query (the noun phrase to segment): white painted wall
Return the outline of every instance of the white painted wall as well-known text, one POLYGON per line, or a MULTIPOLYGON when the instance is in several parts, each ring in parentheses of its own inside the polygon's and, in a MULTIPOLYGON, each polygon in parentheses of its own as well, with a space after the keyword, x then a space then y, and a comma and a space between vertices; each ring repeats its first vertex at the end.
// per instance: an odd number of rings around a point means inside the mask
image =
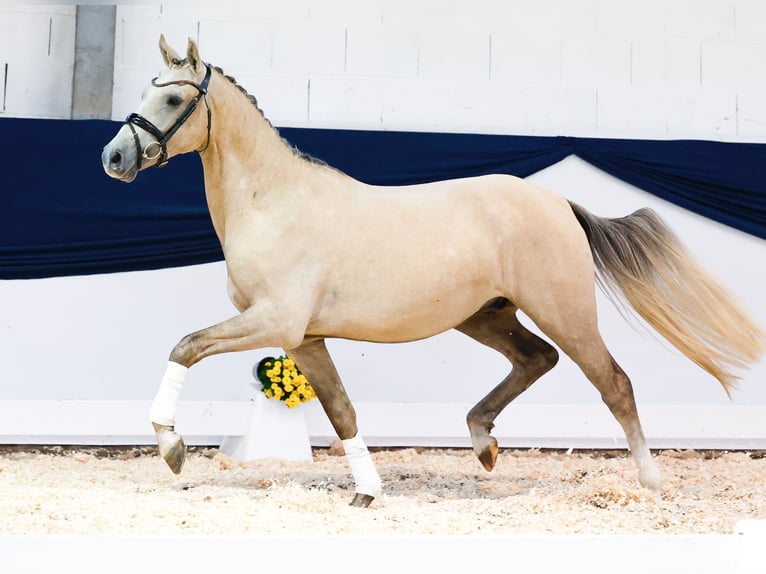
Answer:
MULTIPOLYGON (((143 87, 162 65, 156 42, 161 31, 179 51, 188 35, 199 39, 203 57, 232 74, 254 95, 275 125, 614 137, 766 141, 766 73, 763 66, 766 36, 762 28, 766 6, 751 0, 680 0, 633 3, 596 0, 477 1, 433 0, 404 1, 284 0, 186 6, 178 5, 119 5, 115 57, 114 119, 121 119, 135 107, 143 87)), ((45 399, 151 400, 171 348, 182 335, 230 316, 235 311, 226 298, 223 263, 177 269, 86 277, 0 282, 0 400, 45 399)), ((454 332, 425 341, 398 345, 376 345, 343 341, 328 342, 353 401, 367 404, 410 403, 470 404, 481 398, 507 371, 504 359, 454 332)), ((603 215, 621 216, 642 205, 656 208, 705 264, 742 299, 762 325, 766 325, 766 243, 673 206, 571 158, 530 178, 603 215)), ((716 381, 651 335, 632 329, 603 297, 599 299, 603 334, 614 355, 633 379, 639 405, 731 405, 716 381)), ((229 400, 248 396, 251 366, 271 349, 209 358, 191 370, 183 400, 229 400)), ((572 405, 574 410, 600 404, 596 393, 565 357, 556 368, 518 400, 518 405, 572 405)), ((766 362, 747 372, 732 405, 766 405, 766 362)))
POLYGON ((256 97, 274 125, 643 138, 687 138, 762 141, 766 135, 766 4, 758 0, 646 0, 639 2, 604 0, 335 0, 226 2, 194 7, 182 3, 118 6, 114 117, 121 120, 134 108, 141 89, 161 66, 156 40, 163 31, 173 45, 182 50, 189 35, 199 41, 203 57, 235 76, 256 97))
POLYGON ((4 117, 70 118, 71 114, 72 88, 75 36, 75 5, 4 4, 0 2, 0 120, 4 117))

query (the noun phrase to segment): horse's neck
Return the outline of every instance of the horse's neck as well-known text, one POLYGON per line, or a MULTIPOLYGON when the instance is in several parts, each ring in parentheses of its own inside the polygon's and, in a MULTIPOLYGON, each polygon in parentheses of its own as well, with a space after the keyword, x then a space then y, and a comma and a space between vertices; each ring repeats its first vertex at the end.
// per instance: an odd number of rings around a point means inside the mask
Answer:
POLYGON ((298 158, 255 106, 224 78, 218 77, 223 88, 215 96, 209 95, 212 116, 210 142, 207 149, 201 153, 205 182, 205 189, 210 215, 219 238, 223 242, 225 236, 226 220, 231 214, 251 208, 256 196, 263 197, 304 172, 305 162, 298 158))

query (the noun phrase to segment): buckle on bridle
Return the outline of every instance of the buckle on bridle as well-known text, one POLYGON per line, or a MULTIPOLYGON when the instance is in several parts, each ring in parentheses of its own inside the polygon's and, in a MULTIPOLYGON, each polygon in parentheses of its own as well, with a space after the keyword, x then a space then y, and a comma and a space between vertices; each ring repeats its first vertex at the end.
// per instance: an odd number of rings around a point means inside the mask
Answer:
POLYGON ((142 157, 149 161, 158 159, 163 153, 163 148, 159 141, 151 141, 143 150, 142 157), (156 146, 156 153, 152 154, 149 151, 152 146, 156 146))

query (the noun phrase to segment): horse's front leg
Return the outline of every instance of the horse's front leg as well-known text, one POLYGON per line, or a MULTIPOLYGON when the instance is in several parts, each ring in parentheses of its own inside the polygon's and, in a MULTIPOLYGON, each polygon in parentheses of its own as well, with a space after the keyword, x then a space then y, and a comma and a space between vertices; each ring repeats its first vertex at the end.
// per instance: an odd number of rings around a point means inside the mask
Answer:
POLYGON ((375 497, 379 495, 381 490, 381 480, 362 437, 358 435, 358 430, 355 411, 350 401, 326 347, 323 339, 313 339, 296 348, 287 351, 312 385, 323 408, 342 443, 355 483, 355 495, 350 506, 367 507, 375 497))
POLYGON ((174 473, 179 474, 185 461, 186 448, 183 439, 175 430, 175 421, 177 404, 189 367, 208 356, 221 353, 248 350, 264 347, 286 347, 297 346, 303 338, 305 325, 291 325, 273 313, 272 306, 251 307, 239 315, 210 327, 185 336, 172 350, 166 370, 151 408, 150 416, 157 438, 160 454, 174 473))

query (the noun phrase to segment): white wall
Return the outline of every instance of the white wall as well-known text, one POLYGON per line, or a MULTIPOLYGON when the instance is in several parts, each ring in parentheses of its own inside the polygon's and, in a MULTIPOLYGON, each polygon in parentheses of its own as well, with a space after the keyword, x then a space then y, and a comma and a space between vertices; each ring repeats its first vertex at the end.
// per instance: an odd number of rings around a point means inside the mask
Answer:
POLYGON ((75 17, 76 9, 74 5, 4 4, 0 5, 0 118, 11 117, 70 118, 71 112, 75 35, 75 17))
POLYGON ((141 89, 162 65, 156 45, 161 31, 178 50, 183 49, 188 35, 199 40, 203 57, 235 76, 254 95, 275 125, 646 138, 692 138, 738 140, 763 140, 766 135, 766 4, 758 0, 645 0, 641 2, 602 0, 407 0, 288 0, 214 3, 199 8, 180 3, 118 7, 114 118, 123 119, 135 106, 141 89))

